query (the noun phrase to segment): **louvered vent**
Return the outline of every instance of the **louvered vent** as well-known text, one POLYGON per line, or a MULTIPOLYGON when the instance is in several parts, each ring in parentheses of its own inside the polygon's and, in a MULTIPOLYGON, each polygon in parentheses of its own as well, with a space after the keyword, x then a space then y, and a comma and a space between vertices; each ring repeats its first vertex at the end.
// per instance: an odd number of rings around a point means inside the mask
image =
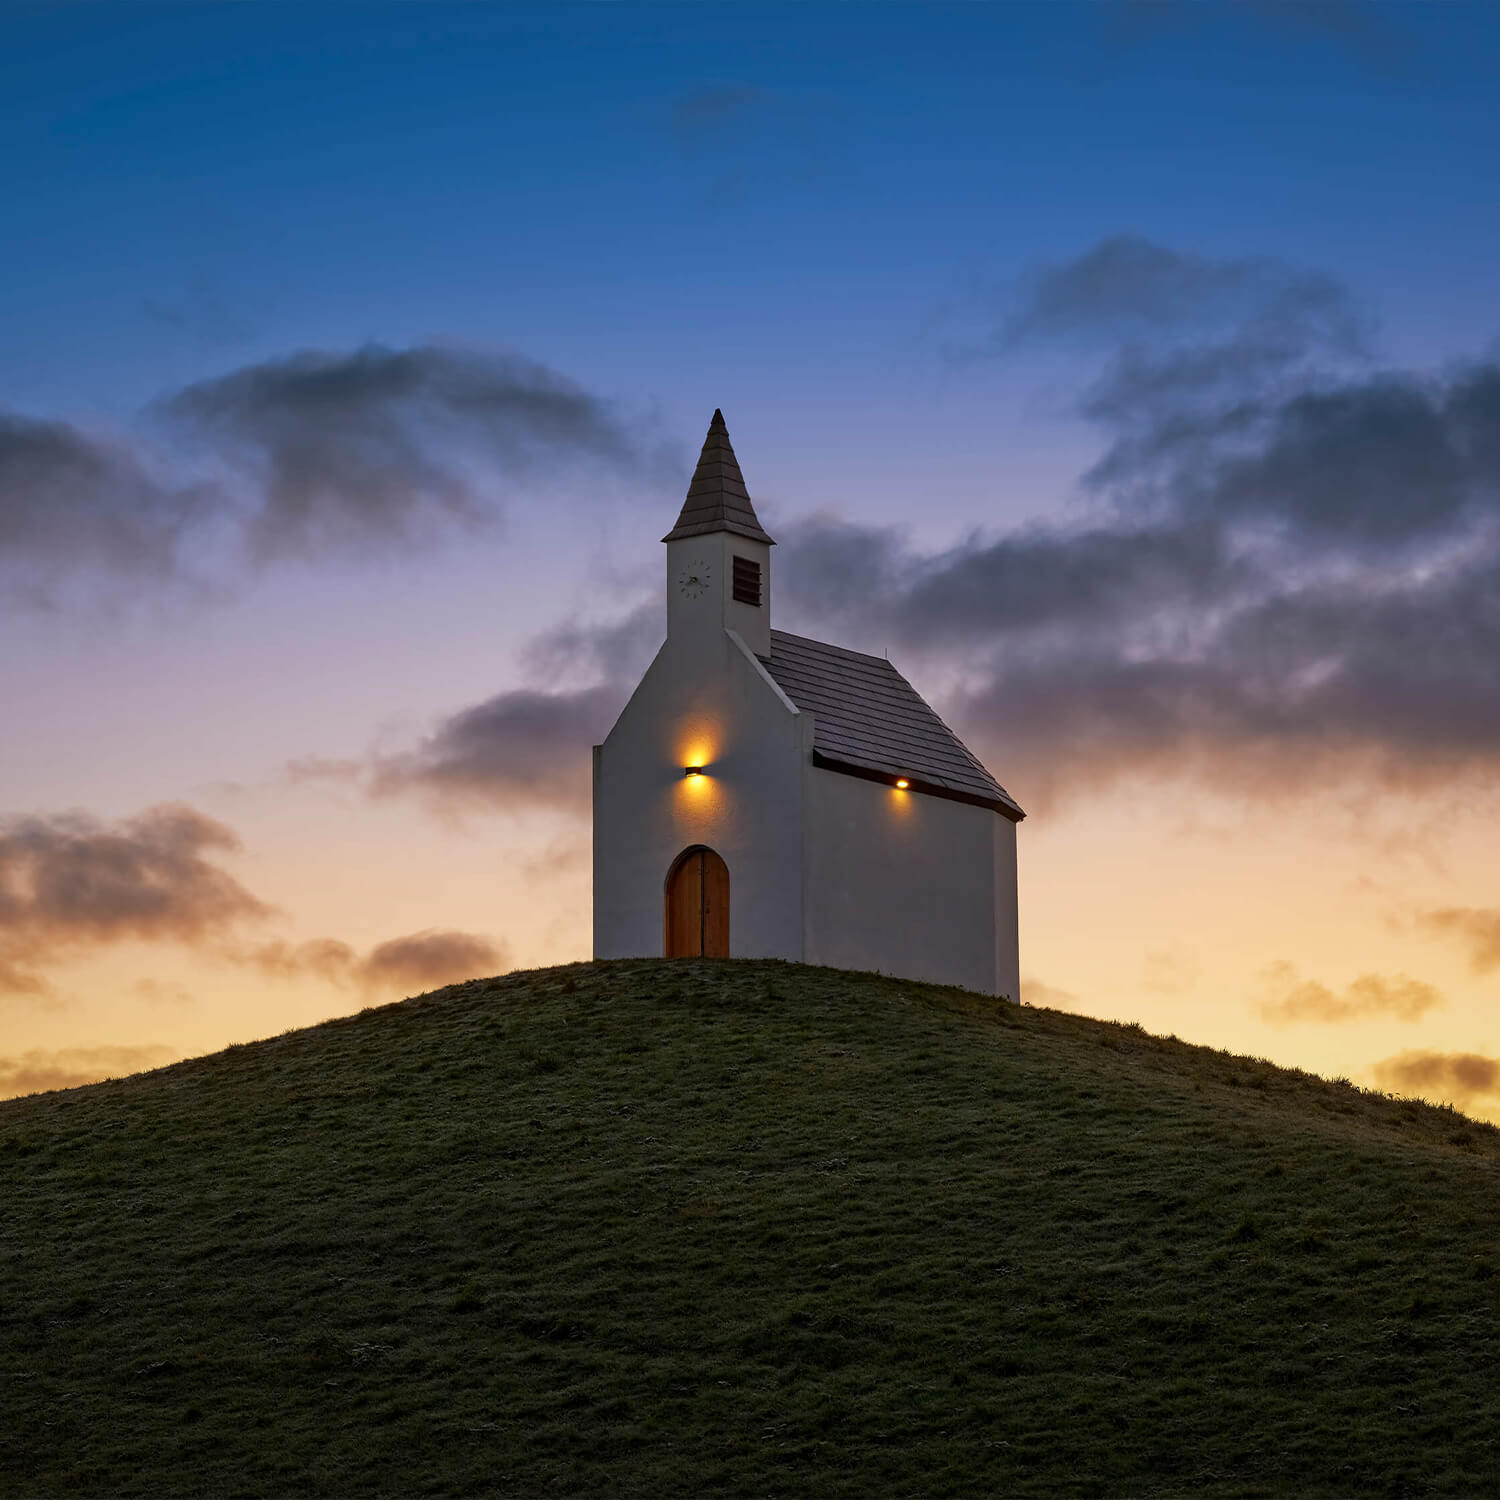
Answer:
POLYGON ((732 594, 734 601, 758 607, 761 605, 761 568, 758 562, 735 555, 733 563, 732 594))

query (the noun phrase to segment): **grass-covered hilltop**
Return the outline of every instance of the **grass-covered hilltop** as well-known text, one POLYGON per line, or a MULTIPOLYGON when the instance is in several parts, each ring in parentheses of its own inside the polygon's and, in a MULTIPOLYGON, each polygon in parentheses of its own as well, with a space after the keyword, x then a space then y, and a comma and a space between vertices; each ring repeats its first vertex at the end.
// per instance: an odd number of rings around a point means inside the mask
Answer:
POLYGON ((0 1494, 188 1495, 1388 1495, 1500 1493, 1500 1133, 1455 1114, 1112 1025, 885 978, 771 963, 642 961, 580 965, 480 981, 126 1080, 0 1104, 0 1494))

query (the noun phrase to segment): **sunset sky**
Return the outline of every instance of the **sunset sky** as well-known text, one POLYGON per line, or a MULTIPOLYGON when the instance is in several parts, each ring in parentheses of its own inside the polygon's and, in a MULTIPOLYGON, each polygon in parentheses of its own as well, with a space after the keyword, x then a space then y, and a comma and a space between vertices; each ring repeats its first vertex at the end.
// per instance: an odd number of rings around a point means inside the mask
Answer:
POLYGON ((1500 1115, 1500 11, 1488 4, 1222 3, 793 6, 330 5, 8 5, 0 22, 0 1097, 145 1068, 480 974, 589 957, 588 758, 664 634, 664 548, 711 412, 721 406, 760 517, 772 534, 775 624, 893 659, 1019 800, 1023 998, 1500 1115))

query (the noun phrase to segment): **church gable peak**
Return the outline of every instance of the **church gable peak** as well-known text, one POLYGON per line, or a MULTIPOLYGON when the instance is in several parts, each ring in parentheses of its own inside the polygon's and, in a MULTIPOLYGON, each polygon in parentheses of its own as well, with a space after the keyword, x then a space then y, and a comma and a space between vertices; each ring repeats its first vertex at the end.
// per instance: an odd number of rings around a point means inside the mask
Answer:
POLYGON ((731 444, 722 412, 716 408, 676 526, 661 540, 665 542, 719 532, 727 532, 769 544, 774 542, 760 525, 731 444))

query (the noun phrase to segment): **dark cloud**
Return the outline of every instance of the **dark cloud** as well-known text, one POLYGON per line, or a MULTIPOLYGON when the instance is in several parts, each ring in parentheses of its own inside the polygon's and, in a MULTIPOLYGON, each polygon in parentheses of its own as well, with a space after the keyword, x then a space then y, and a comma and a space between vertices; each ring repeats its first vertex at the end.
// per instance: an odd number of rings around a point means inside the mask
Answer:
POLYGON ((605 736, 629 693, 620 685, 612 683, 572 691, 552 692, 524 689, 507 692, 451 716, 412 752, 375 758, 367 782, 375 796, 417 792, 444 811, 522 808, 536 803, 585 812, 590 798, 590 747, 605 736))
POLYGON ((1204 607, 1253 583, 1254 570, 1232 556, 1221 530, 1207 525, 1135 528, 1112 525, 1067 531, 1025 530, 994 541, 974 539, 946 552, 925 556, 912 551, 900 532, 820 519, 783 527, 777 576, 788 614, 814 625, 836 624, 921 648, 954 648, 997 643, 1009 637, 1144 623, 1147 616, 1204 607))
POLYGON ((1280 787, 1291 791, 1354 770, 1413 785, 1495 765, 1500 748, 1500 555, 1481 545, 1417 568, 1374 569, 1337 562, 1310 571, 1236 547, 1225 530, 1198 523, 1023 533, 926 557, 909 550, 895 535, 818 522, 807 549, 798 528, 787 528, 780 607, 795 629, 832 633, 856 647, 888 644, 910 675, 950 684, 943 706, 1018 792, 1044 796, 1142 769, 1189 768, 1258 796, 1280 787))
POLYGON ((402 554, 499 521, 510 502, 556 492, 559 484, 586 471, 589 500, 616 484, 678 475, 680 464, 640 440, 639 427, 559 373, 515 355, 432 345, 398 349, 372 345, 350 352, 309 351, 249 366, 179 391, 156 405, 157 442, 0 413, 0 590, 14 601, 43 605, 66 597, 70 581, 112 579, 121 591, 172 582, 208 589, 248 563, 402 554))
POLYGON ((1429 930, 1455 938, 1467 947, 1470 964, 1476 973, 1488 973, 1500 967, 1500 909, 1449 908, 1424 912, 1418 919, 1420 924, 1429 930))
POLYGON ((1363 345, 1363 322, 1342 284, 1325 273, 1292 267, 1269 257, 1222 259, 1181 252, 1130 233, 1108 237, 1074 260, 1038 268, 1027 277, 1018 305, 999 323, 995 344, 1009 347, 1028 340, 1065 338, 1114 345, 1149 336, 1202 341, 1206 329, 1233 328, 1236 344, 1297 355, 1310 346, 1325 345, 1354 352, 1363 345))
MULTIPOLYGON (((1352 780, 1415 789, 1460 775, 1492 774, 1500 758, 1500 364, 1482 362, 1431 373, 1374 368, 1362 311, 1334 278, 1267 258, 1213 259, 1118 235, 1067 262, 1037 271, 1009 310, 991 310, 996 353, 1060 341, 1096 361, 1078 407, 1102 436, 1102 455, 1081 478, 1084 506, 1068 519, 923 553, 900 530, 855 526, 824 515, 779 529, 777 623, 867 649, 888 648, 1027 806, 1139 773, 1193 775, 1257 799, 1352 780)), ((410 753, 302 765, 295 775, 339 775, 380 794, 420 792, 444 810, 544 804, 580 812, 587 806, 587 747, 602 737, 662 636, 654 599, 614 623, 565 626, 533 641, 522 662, 537 683, 454 714, 410 753)))
POLYGON ((543 806, 581 815, 590 803, 590 747, 604 738, 664 638, 661 603, 652 598, 613 621, 568 624, 538 635, 522 649, 522 661, 529 674, 549 686, 512 689, 446 717, 413 750, 352 758, 300 757, 283 768, 292 782, 327 781, 352 785, 375 797, 418 796, 442 817, 543 806))
POLYGON ((151 583, 173 576, 183 532, 200 513, 208 497, 188 485, 173 486, 154 475, 140 450, 123 439, 88 432, 67 422, 39 421, 0 412, 0 591, 30 605, 58 603, 72 574, 85 570, 124 574, 151 583))
POLYGON ((517 356, 438 346, 392 349, 373 344, 351 353, 308 351, 188 387, 162 404, 166 414, 248 478, 251 501, 245 524, 245 543, 256 560, 390 549, 425 542, 432 532, 490 524, 516 486, 546 484, 566 465, 586 459, 611 476, 645 464, 639 443, 605 404, 556 372, 517 356))
POLYGON ((1127 511, 1172 515, 1254 530, 1270 527, 1324 550, 1421 546, 1463 523, 1494 519, 1500 482, 1500 368, 1486 363, 1434 378, 1392 373, 1310 384, 1307 389, 1271 392, 1231 386, 1220 403, 1206 404, 1202 385, 1175 401, 1168 396, 1147 410, 1134 394, 1135 410, 1120 413, 1121 399, 1096 392, 1088 413, 1108 421, 1117 435, 1085 483, 1127 511))
POLYGON ((1318 981, 1300 979, 1292 965, 1283 961, 1269 965, 1263 977, 1270 995, 1257 1006, 1262 1019, 1273 1026, 1307 1022, 1336 1023, 1386 1018, 1412 1022, 1447 1002, 1432 985, 1406 976, 1388 977, 1375 974, 1363 974, 1338 993, 1318 981))
POLYGON ((84 813, 0 820, 0 987, 22 994, 44 992, 47 983, 33 969, 73 950, 134 938, 199 944, 225 934, 242 922, 266 917, 271 911, 212 859, 241 847, 234 831, 184 805, 154 806, 136 817, 109 824, 84 813))
POLYGON ((1441 1053, 1426 1051, 1408 1051, 1376 1064, 1373 1072, 1380 1087, 1394 1092, 1417 1093, 1450 1101, 1461 1107, 1467 1107, 1486 1098, 1500 1095, 1500 1060, 1473 1053, 1441 1053))
POLYGON ((287 980, 308 977, 367 990, 390 989, 424 990, 472 977, 497 973, 509 966, 509 955, 505 946, 476 935, 454 930, 431 929, 382 942, 362 956, 348 944, 330 938, 294 944, 278 941, 243 950, 235 957, 273 978, 287 980))
POLYGON ((1083 476, 1084 508, 1066 523, 968 539, 946 552, 918 553, 901 533, 821 519, 780 529, 778 608, 783 621, 863 648, 887 646, 1028 806, 1136 772, 1196 774, 1257 798, 1355 778, 1408 787, 1495 770, 1500 756, 1500 434, 1500 363, 1477 363, 1433 373, 1372 369, 1359 309, 1331 278, 1266 259, 1211 260, 1122 235, 1034 276, 1017 305, 995 321, 995 351, 1052 340, 1099 352, 1104 367, 1086 384, 1079 411, 1101 431, 1104 454, 1083 476))
POLYGON ((180 1054, 167 1047, 156 1045, 102 1046, 70 1048, 53 1051, 33 1050, 17 1055, 0 1057, 0 1099, 57 1089, 64 1089, 160 1067, 177 1060, 180 1054))
POLYGON ((621 684, 627 693, 644 672, 661 646, 665 635, 665 612, 659 597, 651 597, 623 616, 606 622, 570 622, 534 637, 522 651, 522 663, 533 678, 554 685, 564 680, 600 681, 621 684))
POLYGON ((360 965, 360 972, 366 983, 412 988, 433 987, 472 977, 495 974, 506 966, 508 959, 503 948, 475 935, 453 930, 428 930, 382 943, 373 949, 360 965))

